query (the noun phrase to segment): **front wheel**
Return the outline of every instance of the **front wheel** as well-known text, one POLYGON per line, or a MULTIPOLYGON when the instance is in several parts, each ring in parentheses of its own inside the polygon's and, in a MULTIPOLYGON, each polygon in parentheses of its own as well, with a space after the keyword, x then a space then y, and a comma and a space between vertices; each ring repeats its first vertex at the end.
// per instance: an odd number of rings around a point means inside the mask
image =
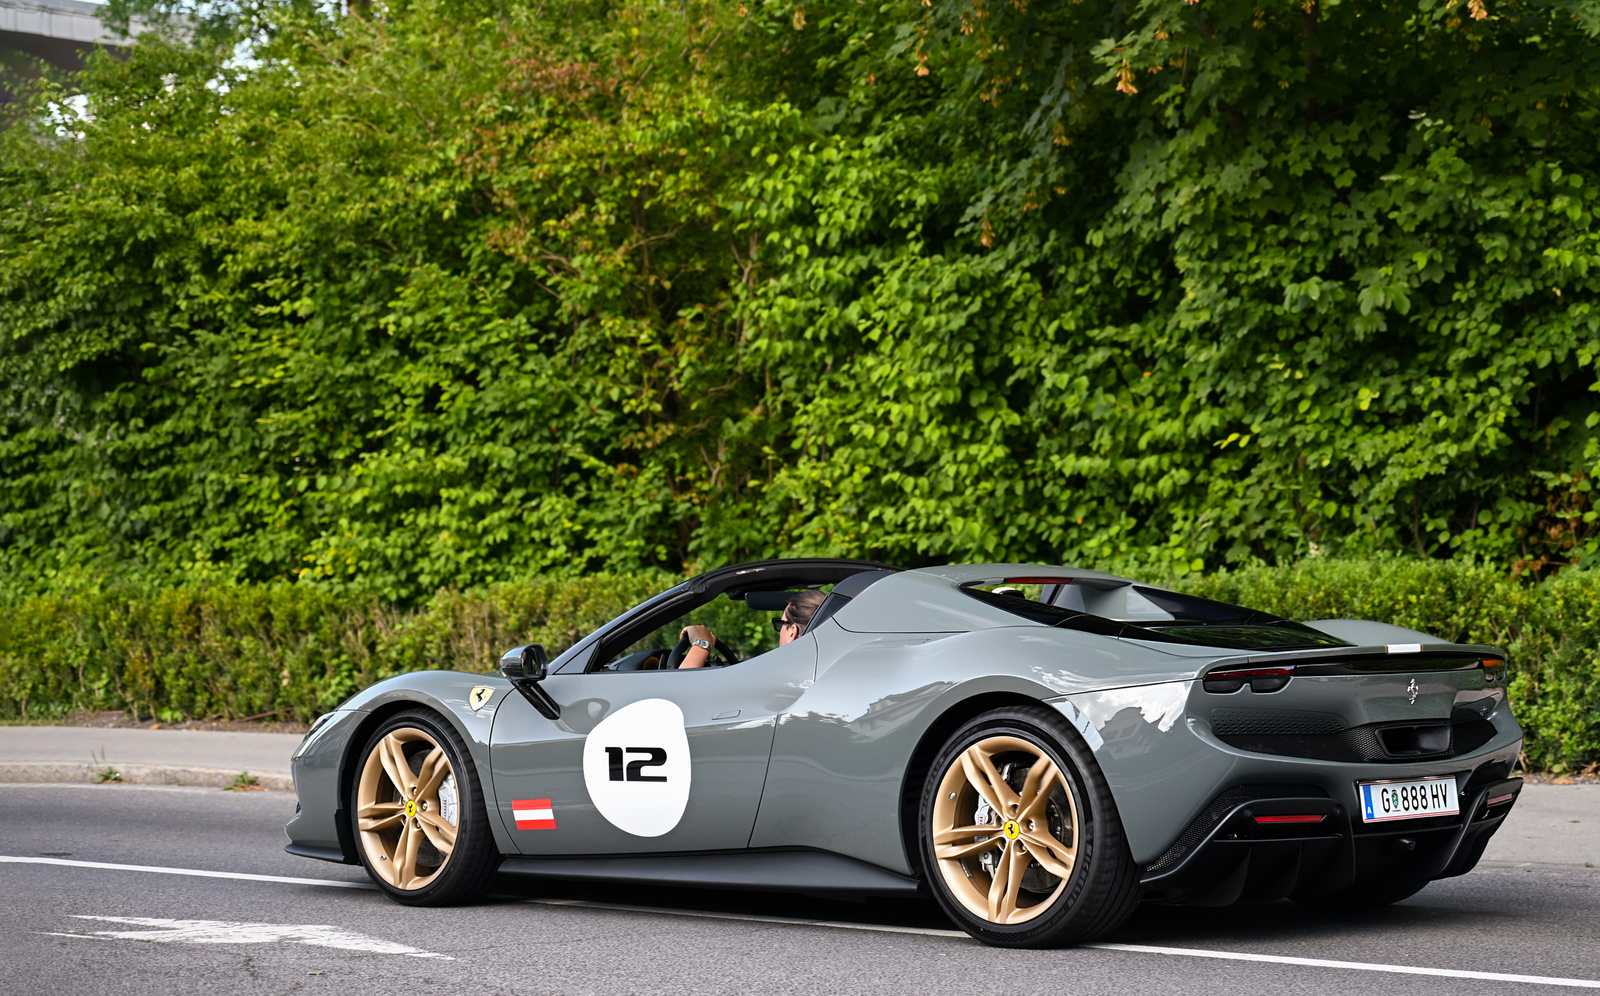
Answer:
POLYGON ((1042 706, 995 709, 972 719, 951 736, 933 762, 922 797, 919 832, 923 865, 934 895, 948 916, 969 933, 988 944, 1012 947, 1047 947, 1087 941, 1112 930, 1132 914, 1140 897, 1138 875, 1109 788, 1088 750, 1059 716, 1042 706))
POLYGON ((429 710, 415 709, 391 717, 369 738, 362 755, 364 763, 352 788, 351 813, 360 859, 375 884, 393 899, 409 906, 445 906, 473 900, 484 892, 500 859, 488 825, 480 784, 463 741, 451 726, 429 710))

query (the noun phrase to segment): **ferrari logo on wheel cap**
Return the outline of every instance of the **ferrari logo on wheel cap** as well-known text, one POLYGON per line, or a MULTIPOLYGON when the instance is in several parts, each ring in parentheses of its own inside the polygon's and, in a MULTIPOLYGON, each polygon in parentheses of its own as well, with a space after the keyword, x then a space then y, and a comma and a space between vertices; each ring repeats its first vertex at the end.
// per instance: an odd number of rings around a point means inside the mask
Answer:
POLYGON ((1019 824, 1014 820, 1007 820, 1002 826, 1001 830, 1004 837, 1008 840, 1015 840, 1019 837, 1021 832, 1019 824))

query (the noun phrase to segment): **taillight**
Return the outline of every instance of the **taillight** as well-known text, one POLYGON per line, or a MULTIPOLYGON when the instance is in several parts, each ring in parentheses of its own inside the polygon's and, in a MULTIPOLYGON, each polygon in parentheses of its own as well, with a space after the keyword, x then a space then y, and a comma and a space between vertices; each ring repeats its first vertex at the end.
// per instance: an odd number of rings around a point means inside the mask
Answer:
POLYGON ((1506 672, 1506 661, 1502 659, 1496 659, 1488 658, 1480 661, 1484 674, 1484 680, 1488 683, 1498 683, 1504 680, 1506 672))
POLYGON ((1204 691, 1225 694, 1235 692, 1248 682, 1253 693, 1272 692, 1281 689, 1288 683, 1294 672, 1294 666, 1245 666, 1213 670, 1203 677, 1204 691))
POLYGON ((1317 823, 1325 820, 1325 815, 1319 814, 1296 814, 1292 815, 1275 815, 1253 816, 1254 821, 1259 824, 1300 824, 1317 823))

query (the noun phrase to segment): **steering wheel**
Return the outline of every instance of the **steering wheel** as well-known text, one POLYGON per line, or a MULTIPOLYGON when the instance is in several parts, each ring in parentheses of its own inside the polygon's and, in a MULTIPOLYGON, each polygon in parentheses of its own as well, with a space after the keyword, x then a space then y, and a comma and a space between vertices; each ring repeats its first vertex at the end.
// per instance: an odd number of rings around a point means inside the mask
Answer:
MULTIPOLYGON (((661 666, 663 670, 679 668, 690 649, 692 645, 688 637, 684 635, 674 646, 661 666)), ((720 658, 719 664, 726 665, 736 663, 736 658, 729 655, 733 652, 720 639, 710 649, 707 660, 708 664, 720 658)))

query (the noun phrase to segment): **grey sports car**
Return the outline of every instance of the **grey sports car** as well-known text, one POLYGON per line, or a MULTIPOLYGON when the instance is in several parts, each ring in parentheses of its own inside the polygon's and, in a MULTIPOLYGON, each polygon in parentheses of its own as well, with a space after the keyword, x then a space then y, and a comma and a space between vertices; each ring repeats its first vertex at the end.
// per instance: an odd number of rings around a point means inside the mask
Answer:
POLYGON ((992 564, 904 570, 852 560, 794 559, 737 565, 698 576, 649 599, 550 660, 533 644, 506 653, 498 676, 440 671, 406 674, 368 688, 316 723, 293 758, 298 810, 286 829, 292 854, 365 866, 377 886, 401 903, 441 906, 484 893, 497 873, 539 879, 867 896, 932 895, 956 924, 990 944, 1034 947, 1083 941, 1113 929, 1142 901, 1207 905, 1281 899, 1351 908, 1391 903, 1473 867, 1521 790, 1511 772, 1522 738, 1506 700, 1504 652, 1356 619, 1301 623, 1096 572, 1034 565, 992 564))

